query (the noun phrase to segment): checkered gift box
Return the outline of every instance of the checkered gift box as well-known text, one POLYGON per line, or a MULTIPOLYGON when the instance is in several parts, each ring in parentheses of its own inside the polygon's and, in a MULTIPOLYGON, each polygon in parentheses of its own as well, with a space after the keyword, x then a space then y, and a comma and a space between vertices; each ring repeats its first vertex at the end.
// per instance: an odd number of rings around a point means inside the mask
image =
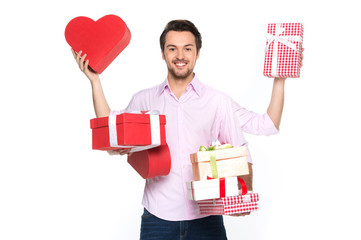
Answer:
POLYGON ((200 214, 207 215, 228 215, 240 213, 252 212, 258 210, 258 205, 259 197, 258 193, 248 193, 250 194, 222 198, 207 200, 197 201, 200 210, 200 214))
POLYGON ((257 202, 259 201, 259 197, 258 193, 249 193, 245 195, 243 195, 231 196, 222 198, 214 199, 203 200, 197 201, 197 203, 199 206, 203 206, 222 205, 227 205, 238 204, 246 202, 257 202))
POLYGON ((268 25, 267 38, 267 42, 265 58, 264 65, 264 76, 269 77, 281 77, 296 78, 300 77, 301 59, 301 54, 303 39, 303 25, 300 23, 272 23, 268 25))
POLYGON ((257 211, 258 209, 258 202, 248 202, 244 203, 229 205, 224 205, 204 206, 199 206, 200 210, 200 214, 205 215, 228 215, 242 213, 257 211))

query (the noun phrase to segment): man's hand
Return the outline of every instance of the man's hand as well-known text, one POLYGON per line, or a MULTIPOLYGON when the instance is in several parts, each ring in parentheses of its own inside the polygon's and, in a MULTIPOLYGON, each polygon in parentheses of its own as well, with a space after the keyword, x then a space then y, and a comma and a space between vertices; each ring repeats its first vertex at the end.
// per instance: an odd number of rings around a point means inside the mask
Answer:
POLYGON ((73 55, 80 69, 87 77, 91 82, 92 83, 94 83, 94 81, 99 80, 99 74, 97 73, 89 67, 89 61, 88 59, 85 61, 87 54, 80 51, 77 54, 72 48, 71 50, 73 55))
MULTIPOLYGON (((253 191, 253 168, 251 163, 248 163, 249 170, 249 174, 247 175, 241 176, 241 177, 245 182, 247 187, 247 191, 253 191)), ((250 212, 245 212, 247 213, 243 213, 231 214, 230 216, 238 217, 241 216, 245 216, 250 215, 250 212)), ((239 188, 241 187, 239 184, 239 188)), ((241 193, 241 190, 240 191, 241 193)))
POLYGON ((118 154, 122 155, 129 154, 129 156, 133 153, 130 153, 130 150, 132 149, 117 149, 115 150, 111 150, 107 152, 111 155, 118 155, 118 154))
POLYGON ((237 217, 250 215, 250 212, 247 212, 245 213, 232 214, 228 216, 230 216, 237 217))

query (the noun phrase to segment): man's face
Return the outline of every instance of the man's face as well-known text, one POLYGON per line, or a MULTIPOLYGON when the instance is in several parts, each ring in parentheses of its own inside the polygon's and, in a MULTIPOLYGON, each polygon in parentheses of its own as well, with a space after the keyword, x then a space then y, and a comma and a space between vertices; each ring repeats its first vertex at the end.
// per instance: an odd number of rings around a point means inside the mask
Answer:
POLYGON ((184 80, 188 77, 193 74, 193 70, 195 66, 196 61, 199 57, 199 51, 197 55, 197 52, 194 34, 188 31, 177 32, 179 31, 169 31, 166 36, 165 40, 164 53, 162 54, 163 58, 166 62, 168 69, 169 77, 172 77, 176 80, 184 80))

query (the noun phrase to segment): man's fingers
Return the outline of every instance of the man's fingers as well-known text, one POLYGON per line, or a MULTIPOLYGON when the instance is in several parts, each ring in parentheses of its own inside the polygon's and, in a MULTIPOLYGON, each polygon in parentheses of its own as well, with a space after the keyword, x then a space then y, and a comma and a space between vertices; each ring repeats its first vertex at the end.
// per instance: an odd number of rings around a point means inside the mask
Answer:
POLYGON ((77 54, 76 60, 79 65, 81 55, 82 53, 81 49, 77 54))
POLYGON ((76 59, 76 55, 75 51, 71 48, 71 51, 75 59, 76 59))
POLYGON ((130 151, 130 149, 126 149, 124 150, 120 150, 119 153, 120 155, 124 155, 129 153, 130 151))
POLYGON ((241 216, 245 216, 250 215, 250 212, 248 212, 244 213, 232 214, 230 216, 238 217, 241 216))
POLYGON ((79 63, 81 67, 81 69, 84 73, 85 69, 86 71, 85 64, 86 66, 85 59, 87 55, 88 54, 84 54, 80 59, 80 63, 79 63))
POLYGON ((304 48, 302 48, 301 53, 301 68, 303 65, 303 61, 304 55, 303 54, 304 48))
POLYGON ((88 59, 85 61, 84 70, 88 70, 89 60, 88 59))

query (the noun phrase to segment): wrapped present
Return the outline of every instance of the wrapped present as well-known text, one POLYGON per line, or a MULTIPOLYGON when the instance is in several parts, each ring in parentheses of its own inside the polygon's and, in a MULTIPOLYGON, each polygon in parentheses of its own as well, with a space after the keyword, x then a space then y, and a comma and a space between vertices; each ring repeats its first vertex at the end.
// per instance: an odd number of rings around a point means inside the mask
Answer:
POLYGON ((82 50, 82 52, 87 54, 87 58, 89 61, 89 65, 95 72, 102 73, 110 64, 124 49, 129 43, 131 38, 131 34, 125 22, 119 17, 115 15, 107 15, 95 21, 87 17, 77 17, 71 20, 67 25, 65 31, 65 39, 75 52, 82 50))
POLYGON ((230 148, 224 148, 220 147, 210 148, 206 149, 201 147, 200 151, 196 153, 191 154, 190 157, 192 163, 193 175, 195 181, 205 180, 209 177, 217 178, 228 177, 232 177, 244 175, 250 174, 249 173, 247 157, 247 148, 243 146, 244 147, 233 147, 228 144, 225 144, 230 146, 230 148))
POLYGON ((154 147, 161 145, 165 145, 166 143, 165 127, 166 121, 165 115, 134 113, 123 113, 116 115, 111 115, 106 117, 91 119, 90 123, 92 131, 92 148, 99 150, 113 150, 123 148, 132 148, 132 152, 145 150, 154 147))
POLYGON ((198 200, 211 199, 220 198, 230 196, 234 196, 239 195, 238 181, 240 182, 242 187, 243 193, 247 192, 247 188, 243 180, 239 178, 235 177, 226 177, 228 178, 211 179, 199 181, 194 181, 186 182, 187 190, 187 195, 188 199, 198 201, 198 200))
POLYGON ((226 205, 223 204, 219 205, 208 205, 210 206, 199 205, 200 213, 200 214, 205 215, 227 215, 243 213, 251 212, 259 210, 258 209, 258 202, 243 202, 245 203, 226 205))
POLYGON ((158 147, 142 151, 135 152, 129 155, 128 156, 128 162, 144 179, 151 178, 158 176, 168 175, 171 167, 171 158, 169 149, 167 143, 166 145, 162 145, 158 147))
POLYGON ((296 78, 300 77, 301 59, 302 48, 303 38, 303 25, 300 23, 272 23, 268 24, 267 41, 264 65, 264 76, 269 77, 296 78))
POLYGON ((214 206, 227 205, 231 205, 249 202, 257 202, 259 201, 259 197, 258 193, 254 193, 253 192, 243 195, 232 196, 215 199, 210 199, 198 201, 197 204, 200 206, 214 206))
POLYGON ((209 215, 226 215, 242 213, 250 212, 258 210, 258 204, 259 198, 258 193, 247 193, 249 194, 244 194, 236 196, 224 197, 216 199, 197 201, 200 210, 200 214, 209 215))

